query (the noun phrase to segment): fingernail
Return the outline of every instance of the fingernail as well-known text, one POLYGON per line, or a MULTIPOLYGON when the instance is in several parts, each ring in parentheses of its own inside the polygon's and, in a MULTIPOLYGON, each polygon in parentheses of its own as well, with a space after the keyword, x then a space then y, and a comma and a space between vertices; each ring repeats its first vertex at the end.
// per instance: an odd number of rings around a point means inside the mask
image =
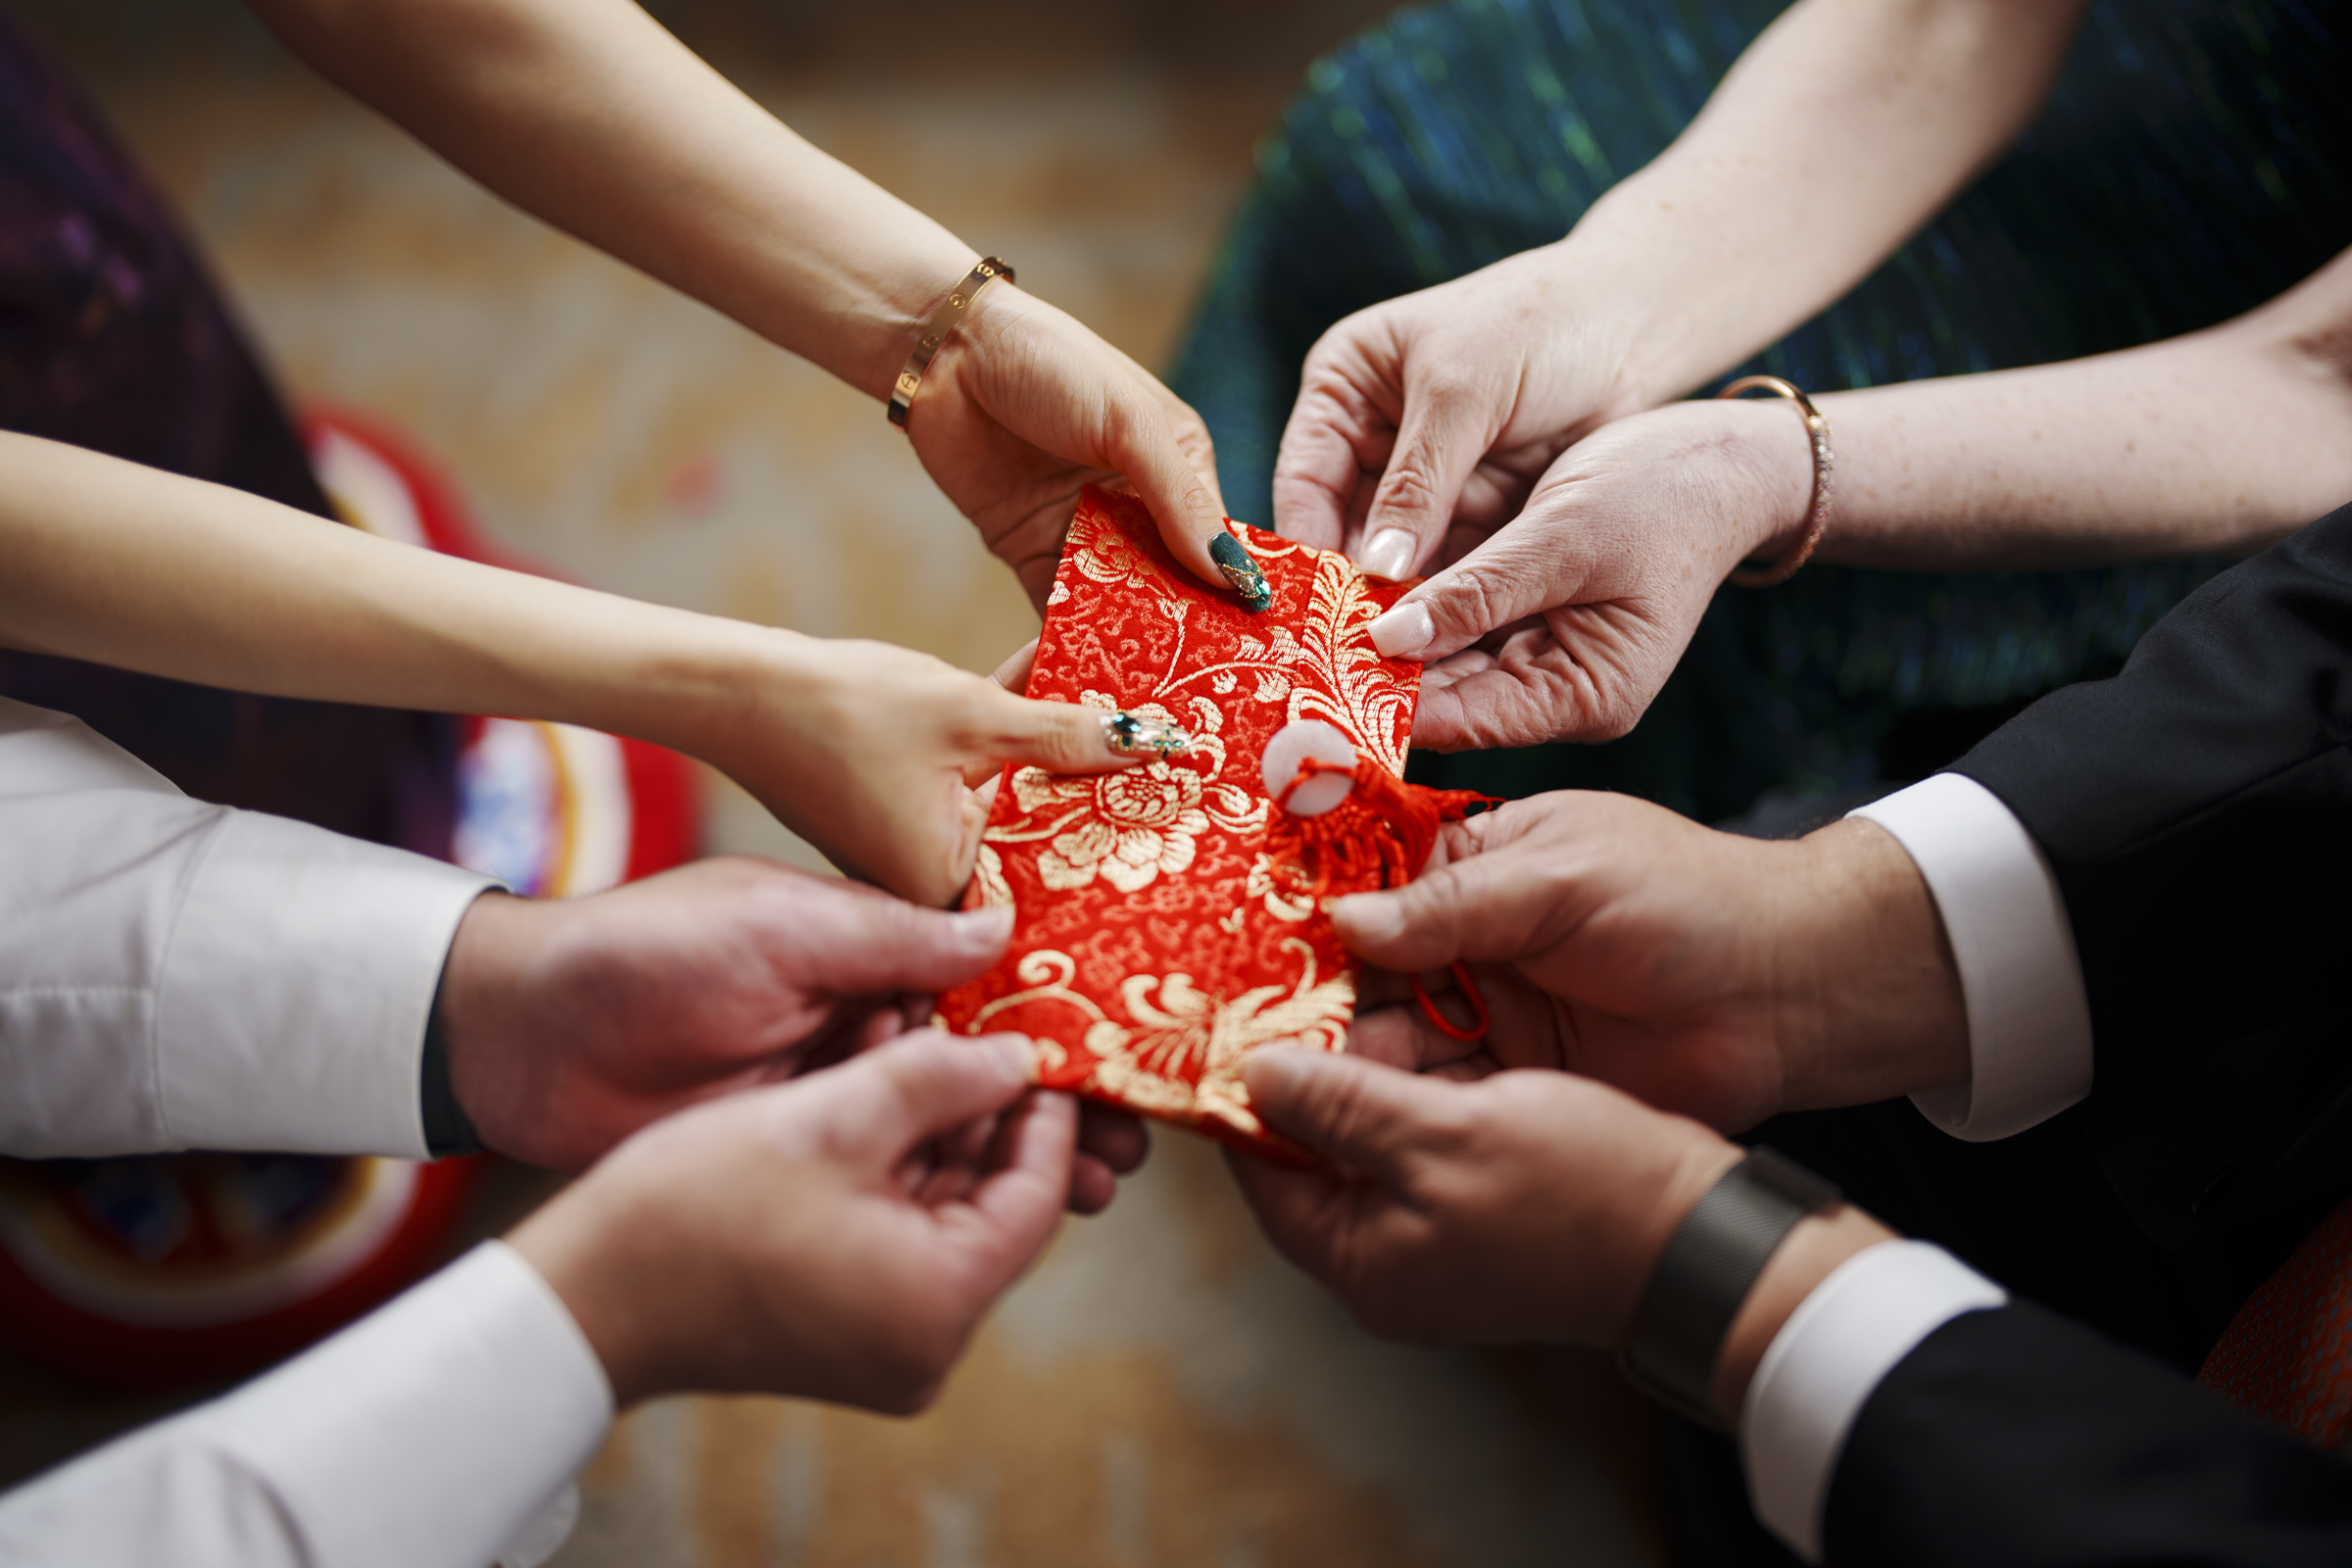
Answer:
POLYGON ((1295 1086, 1304 1070, 1304 1059, 1310 1053, 1297 1046, 1273 1046, 1250 1052, 1244 1059, 1244 1076, 1254 1097, 1279 1098, 1295 1086))
POLYGON ((1012 1034, 994 1034, 978 1038, 974 1043, 994 1051, 1002 1061, 1017 1076, 1028 1083, 1037 1080, 1037 1057, 1035 1048, 1026 1037, 1012 1034))
POLYGON ((1398 900, 1379 894, 1355 894, 1335 900, 1329 906, 1329 916, 1345 937, 1352 937, 1356 942, 1376 944, 1395 938, 1403 930, 1404 918, 1398 900))
POLYGON ((1392 609, 1374 620, 1368 629, 1371 641, 1380 654, 1389 658, 1414 658, 1435 640, 1434 621, 1428 610, 1420 604, 1402 604, 1392 609))
POLYGON ((1122 757, 1152 756, 1162 760, 1188 751, 1193 743, 1190 733, 1170 720, 1121 710, 1102 715, 1105 742, 1111 752, 1122 757))
POLYGON ((1403 579, 1409 575, 1418 548, 1417 537, 1408 530, 1391 527, 1379 530, 1362 546, 1357 564, 1365 573, 1392 580, 1403 579))
POLYGON ((1014 909, 997 906, 961 912, 950 916, 956 943, 973 954, 988 954, 1003 948, 1010 938, 1014 923, 1014 909))
POLYGON ((1264 574, 1237 538, 1228 532, 1220 531, 1209 540, 1209 553, 1246 611, 1258 613, 1271 606, 1271 596, 1264 574))

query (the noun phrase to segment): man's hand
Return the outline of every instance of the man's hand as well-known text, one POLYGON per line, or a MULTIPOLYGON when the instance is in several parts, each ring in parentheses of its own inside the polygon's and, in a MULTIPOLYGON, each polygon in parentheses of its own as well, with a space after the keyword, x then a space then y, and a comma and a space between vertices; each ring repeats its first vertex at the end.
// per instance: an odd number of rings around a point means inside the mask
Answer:
MULTIPOLYGON (((1444 1082, 1342 1055, 1277 1048, 1250 1054, 1243 1068, 1253 1105, 1268 1123, 1324 1156, 1325 1165, 1301 1173, 1235 1154, 1230 1160, 1266 1232, 1285 1255, 1334 1291, 1372 1332, 1421 1342, 1565 1343, 1619 1349, 1663 1248, 1688 1212, 1741 1152, 1696 1123, 1653 1110, 1607 1087, 1566 1074, 1513 1070, 1469 1084, 1444 1082)), ((1858 1211, 1842 1209, 1803 1221, 1777 1252, 1734 1324, 1717 1368, 1717 1409, 1735 1413, 1755 1366, 1788 1313, 1838 1262, 1891 1234, 1858 1211)))
POLYGON ((1560 1072, 1506 1072, 1473 1084, 1442 1082, 1343 1055, 1271 1048, 1249 1055, 1244 1071, 1253 1107, 1273 1126, 1322 1155, 1326 1164, 1300 1173, 1237 1154, 1231 1161, 1268 1235, 1285 1254, 1339 1295, 1373 1333, 1421 1342, 1620 1344, 1656 1257, 1681 1217, 1739 1155, 1736 1148, 1696 1123, 1655 1111, 1607 1087, 1560 1072))
POLYGON ((1076 1108, 1067 1098, 1029 1091, 1029 1048, 1015 1037, 957 1038, 923 1030, 791 1084, 760 1089, 683 1113, 638 1134, 509 1238, 559 1293, 603 1362, 621 1405, 670 1391, 761 1392, 840 1401, 904 1415, 932 1399, 982 1315, 1054 1235, 1070 1173, 1076 1108))
POLYGON ((918 457, 941 489, 977 527, 989 549, 1013 569, 1042 614, 1083 484, 1126 484, 1148 504, 1173 556, 1187 568, 1222 592, 1231 588, 1207 553, 1210 539, 1226 530, 1209 435, 1198 415, 1147 371, 1065 314, 1003 281, 987 288, 932 365, 913 403, 907 430, 918 457))
MULTIPOLYGON (((929 995, 981 973, 1002 956, 1011 928, 1006 910, 951 914, 917 906, 870 889, 743 857, 707 860, 600 895, 551 903, 486 895, 463 918, 444 972, 442 1003, 456 1095, 486 1145, 504 1153, 558 1169, 579 1170, 641 1127, 698 1102, 786 1078, 863 1050, 929 1018, 929 995)), ((1146 1145, 1140 1129, 1111 1118, 1089 1118, 1090 1152, 1079 1158, 1070 1195, 1072 1207, 1090 1213, 1109 1202, 1117 1174, 1140 1164, 1146 1145)))
POLYGON ((1370 628, 1382 653, 1427 662, 1414 742, 1442 751, 1619 738, 1632 729, 1676 665, 1720 583, 1746 557, 1775 559, 1801 538, 1814 479, 1805 427, 1780 401, 1680 403, 1612 423, 1572 447, 1543 473, 1520 515, 1487 537, 1457 534, 1449 564, 1404 596, 1370 628))
POLYGON ((1468 1048, 1441 1037, 1407 1008, 1367 1012, 1351 1035, 1351 1051, 1458 1077, 1528 1066, 1563 1069, 1608 1081, 1656 1105, 1735 1130, 1784 1110, 1864 1102, 1964 1081, 1969 1071, 1966 1019, 1956 972, 1932 897, 1903 849, 1874 822, 1840 822, 1794 843, 1752 841, 1703 828, 1660 808, 1610 793, 1558 792, 1516 803, 1446 829, 1439 863, 1400 890, 1342 898, 1331 908, 1336 930, 1353 953, 1386 969, 1426 973, 1467 959, 1494 1015, 1488 1037, 1468 1048))

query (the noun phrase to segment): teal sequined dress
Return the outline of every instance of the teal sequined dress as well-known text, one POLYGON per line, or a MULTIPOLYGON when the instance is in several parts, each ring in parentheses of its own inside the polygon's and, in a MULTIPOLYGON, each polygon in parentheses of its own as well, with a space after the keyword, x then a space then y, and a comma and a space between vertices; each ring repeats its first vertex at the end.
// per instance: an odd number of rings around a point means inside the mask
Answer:
MULTIPOLYGON (((2295 3, 2102 0, 2092 7, 2049 103, 2007 157, 1844 299, 1734 373, 1769 369, 1816 392, 2040 363, 2117 349, 2217 323, 2287 289, 2352 242, 2352 83, 2341 9, 2295 3)), ((1566 232, 1599 194, 1651 160, 1690 122, 1729 66, 1783 6, 1763 0, 1463 0, 1400 13, 1318 62, 1258 156, 1259 178, 1224 244, 1170 380, 1210 424, 1228 504, 1239 517, 1270 518, 1269 473, 1305 351, 1328 324, 1360 307, 1453 277, 1566 232)), ((1416 760, 1416 778, 1517 795, 1558 786, 1625 789, 1709 820, 1740 811, 1769 788, 1823 795, 1933 771, 2036 694, 2116 668, 2144 629, 2222 563, 2175 561, 2061 572, 1904 573, 1811 565, 1782 588, 1719 592, 1680 667, 1633 735, 1613 744, 1416 760)))

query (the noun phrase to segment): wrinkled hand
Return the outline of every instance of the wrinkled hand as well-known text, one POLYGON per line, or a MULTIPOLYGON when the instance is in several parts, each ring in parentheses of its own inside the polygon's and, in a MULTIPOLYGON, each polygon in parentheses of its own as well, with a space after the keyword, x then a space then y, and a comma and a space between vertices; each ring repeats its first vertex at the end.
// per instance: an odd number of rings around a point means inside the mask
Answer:
POLYGON ((1560 1069, 1603 1080, 1663 1107, 1735 1131, 1785 1110, 1866 1102, 1963 1081, 1969 1072, 1965 1009, 1938 913, 1913 862, 1888 833, 1869 821, 1839 822, 1797 842, 1754 841, 1717 832, 1627 796, 1563 791, 1533 798, 1447 827, 1434 867, 1403 889, 1339 899, 1330 911, 1341 940, 1362 958, 1394 971, 1428 972, 1467 959, 1494 1019, 1486 1040, 1465 1047, 1428 1028, 1415 1009, 1372 1007, 1357 1019, 1349 1050, 1390 1062, 1468 1078, 1519 1066, 1560 1069))
MULTIPOLYGON (((1374 1334, 1422 1342, 1562 1343, 1622 1349, 1660 1254, 1682 1219, 1742 1152, 1694 1122, 1656 1111, 1609 1088, 1569 1074, 1512 1070, 1473 1083, 1452 1083, 1345 1056, 1281 1047, 1251 1054, 1243 1068, 1253 1105, 1268 1123, 1319 1153, 1325 1163, 1301 1172, 1235 1153, 1228 1157, 1266 1233, 1284 1254, 1334 1291, 1374 1334)), ((1711 1403, 1727 1425, 1739 1411, 1753 1372, 1795 1308, 1843 1261, 1893 1235, 1866 1213, 1844 1206, 1805 1218, 1779 1246, 1740 1305, 1717 1356, 1711 1403)))
POLYGON ((926 1029, 788 1085, 765 1088, 693 1109, 644 1130, 515 1231, 510 1241, 555 1287, 606 1367, 620 1403, 681 1390, 786 1394, 909 1414, 931 1401, 982 1315, 1053 1237, 1068 1181, 1076 1111, 1068 1098, 1029 1090, 1027 1045, 1013 1037, 954 1038, 926 1029))
POLYGON ((1324 549, 1342 549, 1375 574, 1399 579, 1467 551, 1518 513, 1538 478, 1572 442, 1607 420, 1644 406, 1627 374, 1622 311, 1592 309, 1550 246, 1512 257, 1458 279, 1371 307, 1338 322, 1309 350, 1299 395, 1283 436, 1272 483, 1277 530, 1324 549))
POLYGON ((1267 1122, 1323 1156, 1325 1164, 1300 1172, 1236 1154, 1230 1160, 1267 1235, 1284 1254, 1328 1287, 1377 1335, 1415 1341, 1619 1345, 1659 1252, 1681 1218, 1739 1152, 1694 1122, 1657 1112, 1605 1086, 1561 1073, 1508 1072, 1475 1083, 1442 1082, 1352 1057, 1270 1048, 1248 1056, 1244 1070, 1253 1106, 1267 1122))
POLYGON ((1676 404, 1611 423, 1565 452, 1543 475, 1519 515, 1398 601, 1370 630, 1383 654, 1427 662, 1413 739, 1439 751, 1616 739, 1632 729, 1677 663, 1718 587, 1740 561, 1770 549, 1802 523, 1812 495, 1811 458, 1803 427, 1786 409, 1771 405, 1705 401, 1676 404))
POLYGON ((1063 313, 1001 280, 984 291, 928 370, 911 409, 908 430, 916 454, 939 487, 978 528, 987 547, 1012 568, 1042 613, 1083 484, 1126 484, 1148 504, 1175 559, 1213 586, 1228 588, 1207 553, 1208 540, 1225 528, 1210 439, 1198 415, 1147 371, 1063 313))
MULTIPOLYGON (((441 991, 455 1091, 485 1144, 504 1153, 557 1169, 579 1170, 643 1126, 699 1102, 794 1076, 890 1038, 930 1016, 929 995, 978 975, 1003 956, 1012 926, 1006 910, 940 913, 875 891, 745 857, 706 860, 599 895, 544 903, 489 894, 470 906, 453 942, 441 991)), ((1071 1207, 1090 1213, 1108 1203, 1116 1179, 1144 1157, 1142 1130, 1100 1118, 1072 1173, 1071 1207)))

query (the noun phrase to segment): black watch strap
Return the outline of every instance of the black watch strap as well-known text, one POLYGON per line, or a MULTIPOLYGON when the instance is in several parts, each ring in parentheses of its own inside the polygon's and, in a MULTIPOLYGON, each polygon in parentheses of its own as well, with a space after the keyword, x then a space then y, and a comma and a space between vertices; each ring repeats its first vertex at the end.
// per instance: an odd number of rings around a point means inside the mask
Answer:
POLYGON ((1758 1148, 1725 1173, 1692 1208, 1671 1238, 1636 1310, 1631 1336, 1619 1362, 1626 1376, 1643 1391, 1703 1425, 1721 1427, 1711 1408, 1711 1387, 1724 1341, 1745 1298, 1783 1239, 1807 1215, 1838 1203, 1838 1188, 1768 1149, 1758 1148))
POLYGON ((451 1073, 440 988, 438 984, 428 1014, 419 1068, 419 1106, 424 1139, 429 1152, 433 1158, 478 1153, 483 1147, 455 1091, 451 1073))

